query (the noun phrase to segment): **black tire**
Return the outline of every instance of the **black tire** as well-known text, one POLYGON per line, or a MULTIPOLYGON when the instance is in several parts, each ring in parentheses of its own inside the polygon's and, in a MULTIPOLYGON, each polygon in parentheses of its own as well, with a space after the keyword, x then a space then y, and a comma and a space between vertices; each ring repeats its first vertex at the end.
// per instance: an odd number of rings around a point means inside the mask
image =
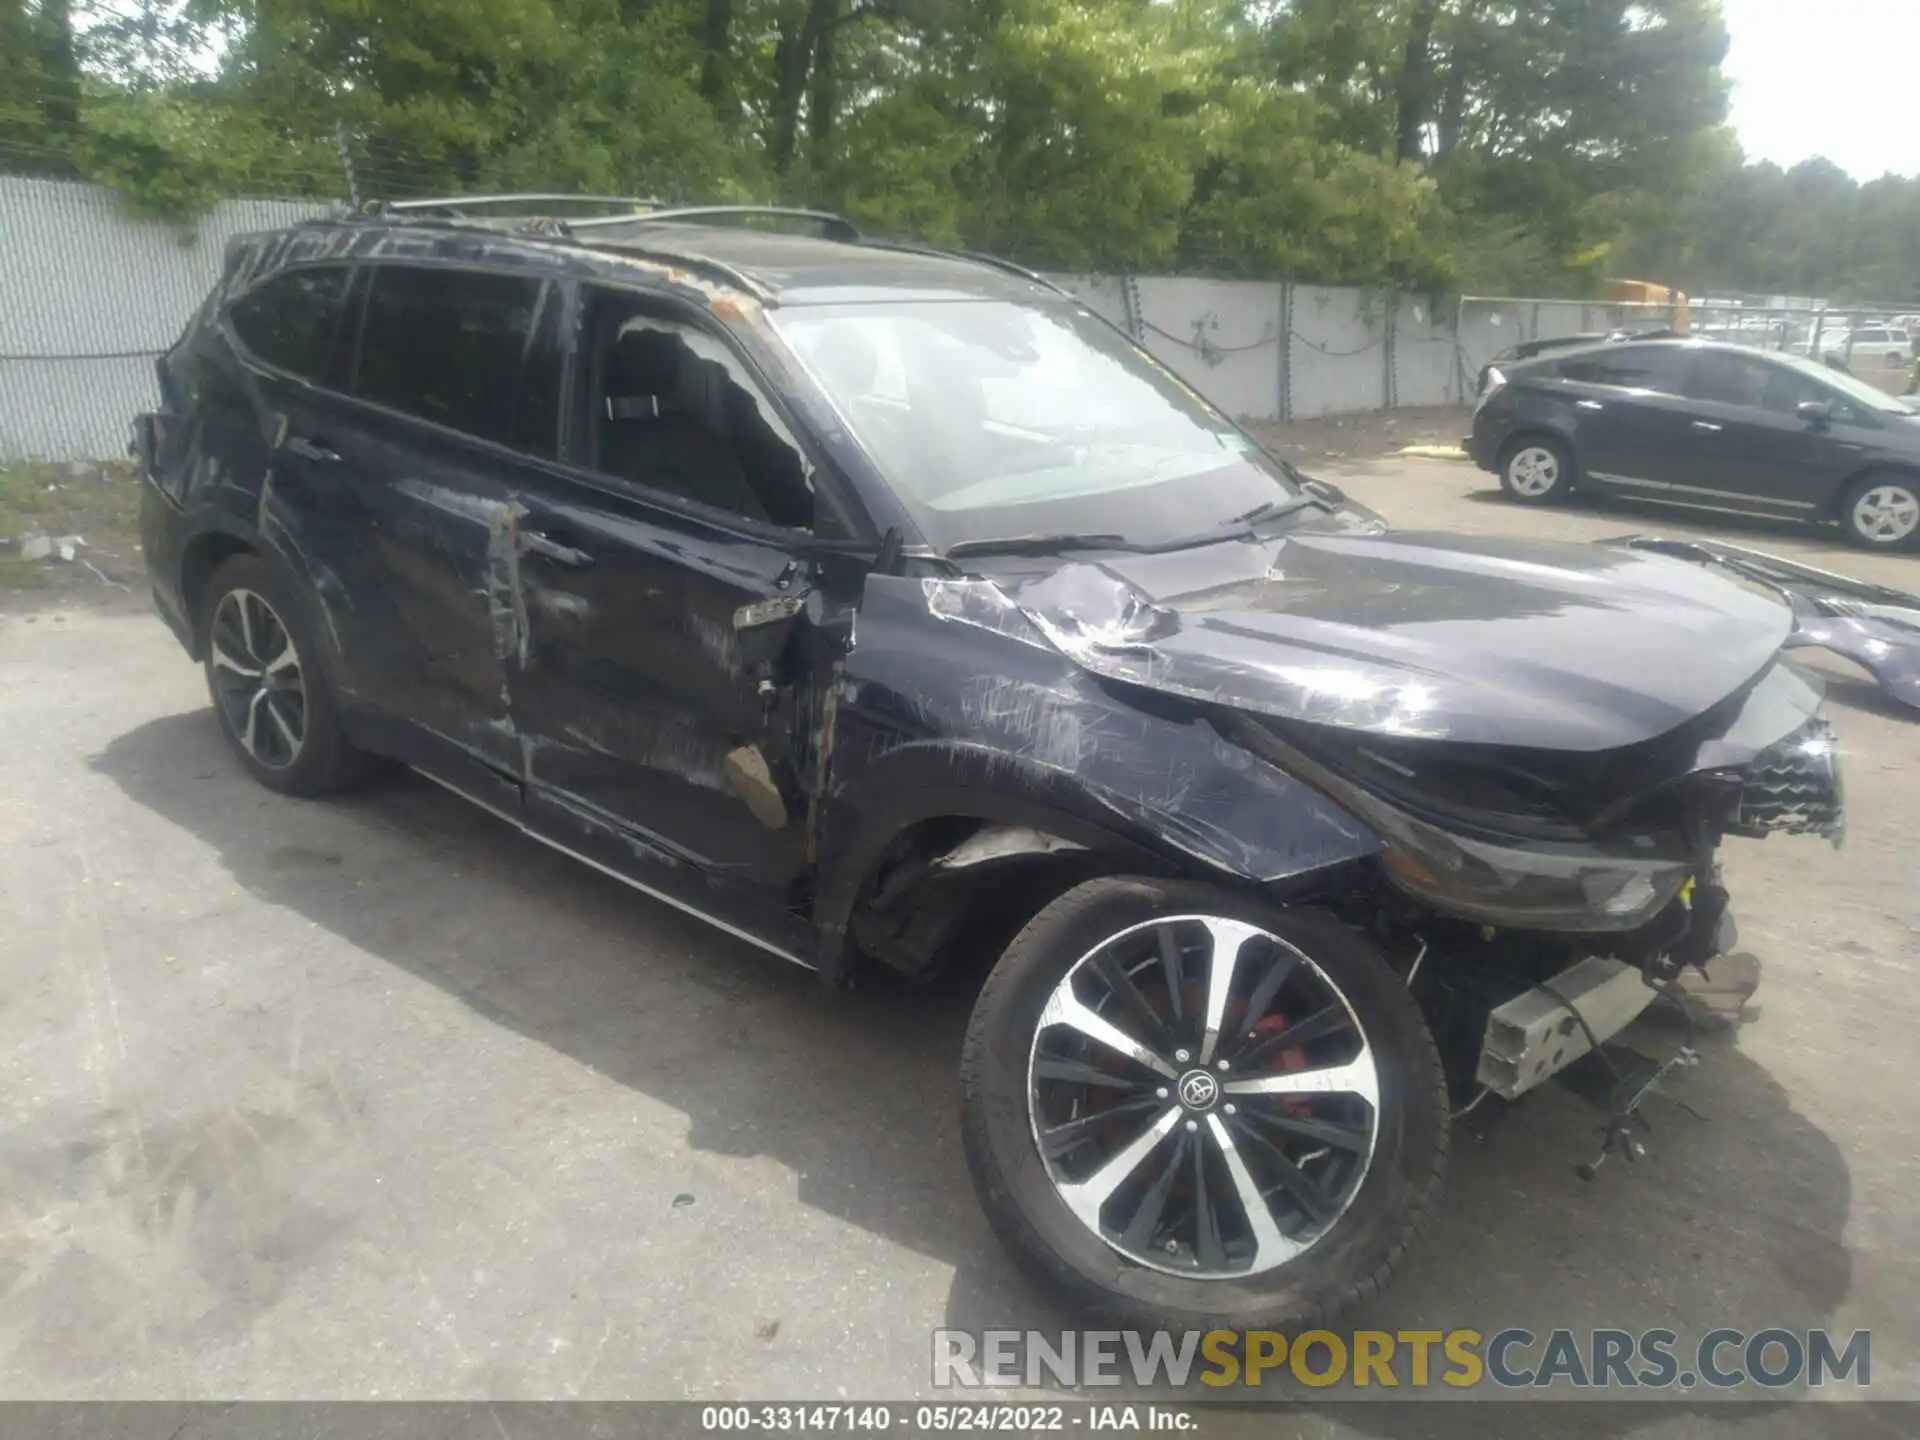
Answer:
MULTIPOLYGON (((1102 878, 1083 883, 1042 910, 1007 948, 979 995, 964 1044, 961 1069, 963 1139, 970 1172, 990 1222, 1011 1252, 1085 1309, 1138 1329, 1296 1328, 1320 1325, 1381 1291, 1434 1209, 1444 1181, 1451 1135, 1447 1090, 1433 1038, 1403 982, 1361 936, 1321 911, 1278 909, 1209 885, 1138 878, 1102 878), (1118 934, 1155 918, 1200 914, 1245 922, 1283 941, 1343 997, 1374 1057, 1380 1090, 1371 1155, 1343 1210, 1303 1251, 1267 1270, 1238 1276, 1189 1277, 1139 1263, 1080 1219, 1057 1188, 1036 1138, 1029 1064, 1048 999, 1081 959, 1118 934)), ((1177 1173, 1189 1151, 1170 1130, 1181 1150, 1145 1160, 1177 1173)), ((1252 1115, 1226 1120, 1221 1127, 1247 1127, 1252 1115)), ((1162 1231, 1152 1229, 1148 1247, 1158 1253, 1162 1231)), ((1240 1080, 1262 1073, 1251 1061, 1240 1080)), ((1175 1084, 1183 1099, 1190 1072, 1175 1084)))
POLYGON ((1837 518, 1850 541, 1861 548, 1882 551, 1908 551, 1920 545, 1920 478, 1903 472, 1879 471, 1860 477, 1844 492, 1837 518))
POLYGON ((1501 486, 1509 497, 1523 504, 1540 505, 1560 503, 1574 488, 1575 471, 1572 453, 1563 441, 1547 435, 1529 434, 1514 438, 1504 447, 1499 460, 1498 473, 1501 486))
POLYGON ((274 569, 258 556, 242 553, 222 564, 207 586, 198 623, 209 692, 221 730, 240 762, 258 782, 285 795, 316 796, 344 789, 362 776, 364 758, 345 741, 333 695, 306 612, 274 569), (237 617, 250 625, 253 649, 274 652, 263 656, 247 650, 248 637, 228 628, 237 617), (240 717, 250 712, 256 728, 250 744, 240 717), (293 664, 268 665, 290 650, 293 664))

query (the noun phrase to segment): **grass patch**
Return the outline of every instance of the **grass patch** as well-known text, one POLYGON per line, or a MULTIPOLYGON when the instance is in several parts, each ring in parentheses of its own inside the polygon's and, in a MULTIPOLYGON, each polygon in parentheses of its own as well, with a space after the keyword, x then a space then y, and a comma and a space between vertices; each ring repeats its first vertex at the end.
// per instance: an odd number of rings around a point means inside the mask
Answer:
POLYGON ((0 590, 32 590, 45 586, 49 578, 39 564, 22 560, 15 556, 0 555, 0 590))
POLYGON ((138 530, 141 485, 130 462, 29 462, 0 467, 0 593, 59 594, 118 593, 109 582, 143 590, 138 530), (28 562, 19 555, 19 541, 34 534, 52 537, 79 536, 85 542, 72 562, 49 559, 28 562))

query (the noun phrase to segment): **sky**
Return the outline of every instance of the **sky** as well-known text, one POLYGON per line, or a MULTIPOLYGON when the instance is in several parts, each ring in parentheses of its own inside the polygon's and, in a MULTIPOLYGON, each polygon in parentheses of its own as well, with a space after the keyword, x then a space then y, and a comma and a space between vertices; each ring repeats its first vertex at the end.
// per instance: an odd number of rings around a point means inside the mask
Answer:
POLYGON ((1731 119, 1748 160, 1771 160, 1785 166, 1822 154, 1862 182, 1888 173, 1920 175, 1920 0, 1721 0, 1731 44, 1724 71, 1734 83, 1731 119))

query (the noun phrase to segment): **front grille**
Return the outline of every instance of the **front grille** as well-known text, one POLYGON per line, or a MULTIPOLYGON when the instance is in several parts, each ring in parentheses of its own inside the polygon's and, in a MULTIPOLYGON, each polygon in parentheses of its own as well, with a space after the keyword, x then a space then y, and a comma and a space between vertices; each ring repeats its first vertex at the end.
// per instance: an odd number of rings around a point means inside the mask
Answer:
POLYGON ((1841 778, 1837 740, 1829 723, 1817 718, 1761 753, 1748 768, 1737 814, 1735 833, 1758 836, 1774 833, 1826 835, 1839 843, 1844 831, 1844 792, 1841 778))

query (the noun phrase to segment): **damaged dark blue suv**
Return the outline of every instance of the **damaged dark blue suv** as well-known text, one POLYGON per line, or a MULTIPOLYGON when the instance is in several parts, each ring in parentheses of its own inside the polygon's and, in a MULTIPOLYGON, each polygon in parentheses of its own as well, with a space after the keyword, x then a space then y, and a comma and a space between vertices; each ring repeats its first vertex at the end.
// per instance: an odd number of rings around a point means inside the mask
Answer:
POLYGON ((159 608, 204 672, 238 762, 276 791, 311 796, 349 783, 370 755, 400 760, 531 834, 834 983, 875 965, 918 977, 973 964, 988 972, 961 1056, 964 1143, 983 1202, 1008 1246, 1076 1298, 1143 1328, 1296 1324, 1375 1291, 1439 1196, 1453 1107, 1481 1093, 1514 1099, 1615 1034, 1732 933, 1715 851, 1724 836, 1840 832, 1838 766, 1815 689, 1778 659, 1790 610, 1687 563, 1634 549, 1403 534, 1272 457, 1116 329, 1040 278, 995 260, 870 241, 833 216, 704 210, 502 219, 513 206, 454 201, 384 206, 234 242, 219 284, 160 368, 162 404, 135 427, 147 483, 143 535, 159 608))

